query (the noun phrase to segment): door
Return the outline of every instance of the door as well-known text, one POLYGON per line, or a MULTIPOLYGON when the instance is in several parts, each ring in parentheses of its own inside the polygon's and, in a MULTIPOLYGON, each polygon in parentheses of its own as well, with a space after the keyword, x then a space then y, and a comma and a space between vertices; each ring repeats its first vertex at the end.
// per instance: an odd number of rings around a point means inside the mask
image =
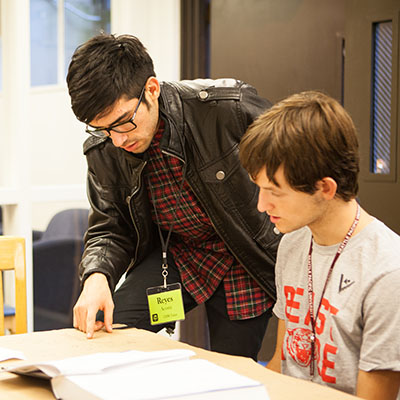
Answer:
POLYGON ((210 72, 212 78, 231 77, 243 80, 255 86, 260 94, 274 103, 291 94, 306 90, 321 90, 340 101, 342 100, 343 72, 343 43, 345 24, 345 6, 346 0, 210 0, 210 72))
MULTIPOLYGON (((345 7, 347 0, 210 0, 210 74, 212 78, 231 77, 245 81, 256 87, 259 94, 275 102, 291 94, 306 90, 321 90, 342 102, 343 98, 344 35, 345 31, 345 7)), ((274 351, 277 320, 274 316, 269 324, 259 356, 260 360, 270 360, 274 351)))
POLYGON ((346 11, 346 48, 344 90, 344 105, 351 115, 359 132, 361 161, 359 200, 363 208, 400 234, 400 217, 399 206, 400 196, 399 167, 399 102, 399 24, 400 0, 351 0, 346 11))

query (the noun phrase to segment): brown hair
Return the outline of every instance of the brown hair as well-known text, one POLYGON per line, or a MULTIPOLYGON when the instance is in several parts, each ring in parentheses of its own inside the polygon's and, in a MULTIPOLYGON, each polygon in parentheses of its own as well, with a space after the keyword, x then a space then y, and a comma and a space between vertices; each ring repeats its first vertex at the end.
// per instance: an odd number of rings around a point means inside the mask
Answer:
POLYGON ((309 91, 292 95, 278 103, 258 117, 249 128, 243 137, 240 146, 240 161, 253 179, 265 166, 268 179, 277 184, 274 178, 277 169, 282 165, 286 180, 293 189, 311 194, 315 192, 317 182, 325 177, 332 177, 337 182, 337 196, 346 201, 356 197, 358 190, 359 157, 358 152, 358 141, 355 127, 349 115, 336 100, 320 92, 309 91))

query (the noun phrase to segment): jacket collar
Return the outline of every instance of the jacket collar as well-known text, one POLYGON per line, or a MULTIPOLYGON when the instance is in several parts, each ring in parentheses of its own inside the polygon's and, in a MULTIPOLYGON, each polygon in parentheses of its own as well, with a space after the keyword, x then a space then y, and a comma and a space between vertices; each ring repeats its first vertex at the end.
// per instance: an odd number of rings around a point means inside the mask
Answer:
POLYGON ((176 156, 186 162, 185 147, 185 138, 184 133, 185 125, 183 115, 183 107, 180 95, 173 83, 161 82, 161 92, 159 100, 160 116, 165 122, 165 134, 164 134, 160 144, 161 149, 171 154, 176 156))

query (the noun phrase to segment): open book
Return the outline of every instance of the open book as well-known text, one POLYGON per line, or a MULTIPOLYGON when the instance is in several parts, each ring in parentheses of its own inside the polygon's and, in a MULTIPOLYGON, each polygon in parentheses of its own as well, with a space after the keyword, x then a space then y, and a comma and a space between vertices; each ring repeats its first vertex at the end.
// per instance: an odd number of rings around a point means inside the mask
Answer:
POLYGON ((70 400, 112 400, 116 399, 120 400, 187 399, 243 399, 247 398, 265 400, 269 398, 264 386, 260 383, 203 359, 190 359, 195 353, 190 350, 179 349, 149 352, 135 351, 105 353, 99 353, 49 362, 30 364, 22 364, 15 366, 6 366, 3 370, 22 375, 35 376, 51 380, 53 392, 57 399, 70 400))

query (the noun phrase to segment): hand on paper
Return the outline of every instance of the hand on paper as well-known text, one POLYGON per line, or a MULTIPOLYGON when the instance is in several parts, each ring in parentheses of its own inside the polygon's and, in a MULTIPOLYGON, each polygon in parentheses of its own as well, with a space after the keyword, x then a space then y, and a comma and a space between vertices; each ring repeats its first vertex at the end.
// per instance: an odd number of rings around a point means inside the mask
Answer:
POLYGON ((104 325, 108 333, 112 331, 112 322, 114 305, 111 293, 106 276, 100 273, 94 273, 86 279, 83 290, 73 310, 73 326, 81 331, 86 333, 89 339, 93 337, 93 332, 100 330, 104 325), (101 321, 96 321, 96 315, 99 310, 104 311, 104 323, 101 321))

